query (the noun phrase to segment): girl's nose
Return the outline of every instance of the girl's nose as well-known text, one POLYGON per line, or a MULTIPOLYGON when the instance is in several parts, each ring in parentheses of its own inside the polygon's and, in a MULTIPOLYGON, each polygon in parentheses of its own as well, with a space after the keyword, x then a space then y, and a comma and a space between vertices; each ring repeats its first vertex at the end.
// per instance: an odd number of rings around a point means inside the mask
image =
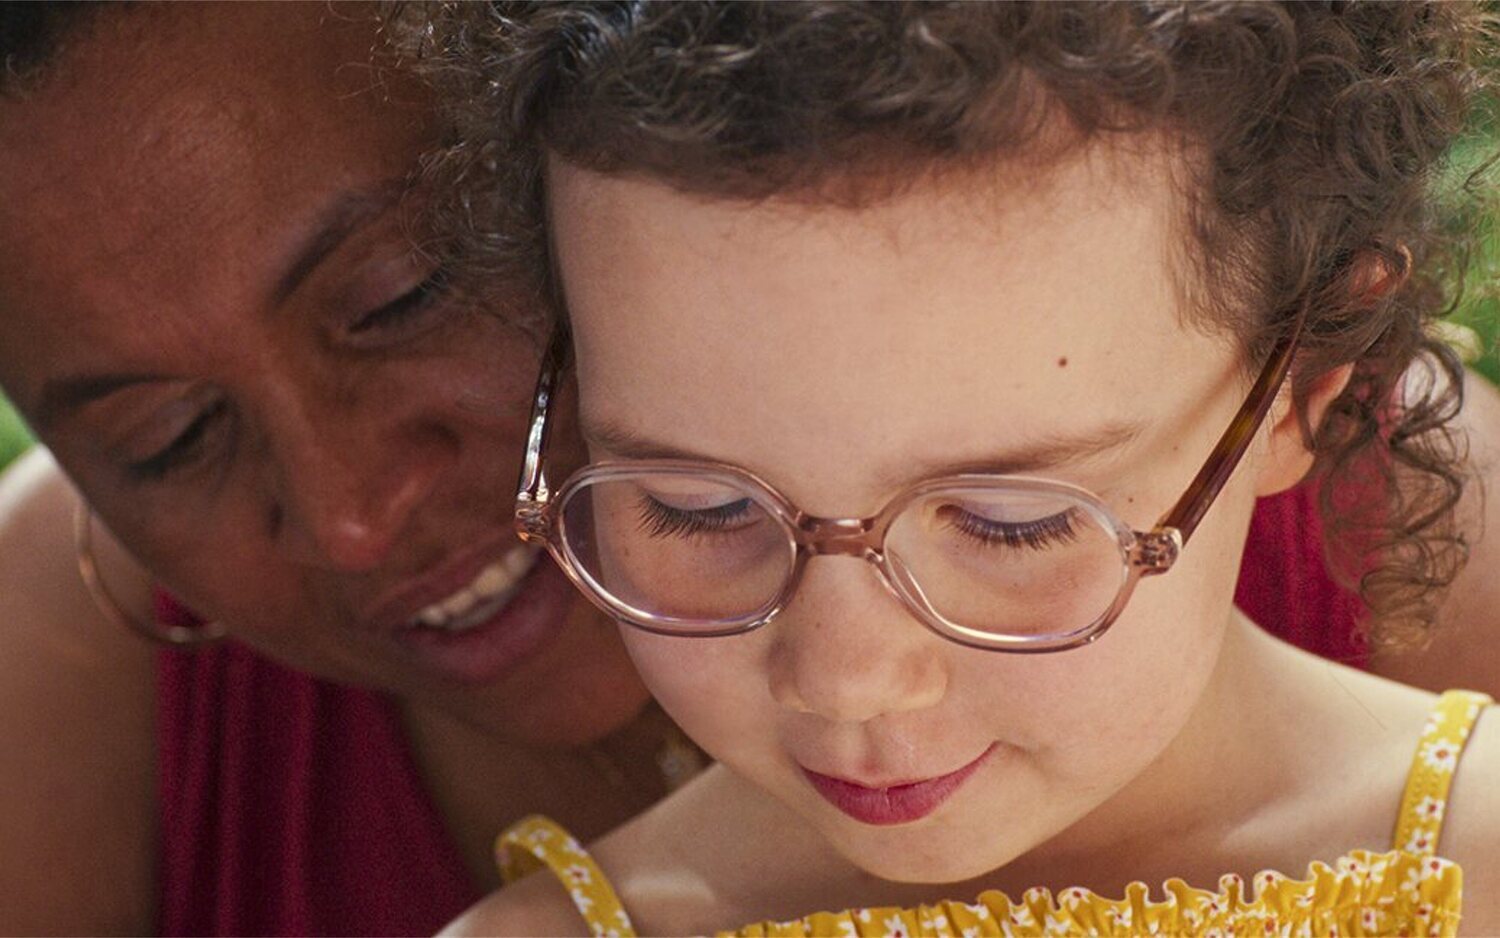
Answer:
POLYGON ((946 691, 948 676, 943 639, 930 633, 884 586, 876 573, 865 560, 851 557, 820 557, 809 563, 792 604, 767 626, 775 635, 769 666, 771 692, 780 705, 796 711, 816 714, 837 723, 862 723, 876 718, 936 706, 946 691))

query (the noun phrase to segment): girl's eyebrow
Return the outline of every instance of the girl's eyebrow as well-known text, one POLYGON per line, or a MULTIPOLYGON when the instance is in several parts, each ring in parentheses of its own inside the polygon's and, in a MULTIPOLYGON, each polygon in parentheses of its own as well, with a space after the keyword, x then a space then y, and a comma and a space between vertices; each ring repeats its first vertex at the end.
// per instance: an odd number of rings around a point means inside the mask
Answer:
MULTIPOLYGON (((991 454, 954 459, 918 458, 901 461, 900 478, 881 478, 882 482, 895 486, 918 479, 967 474, 1013 475, 1040 472, 1103 456, 1136 440, 1145 428, 1141 422, 1117 421, 1077 434, 1051 434, 1015 448, 991 454)), ((710 455, 654 440, 616 422, 583 418, 581 425, 583 438, 592 445, 622 459, 678 459, 707 462, 724 462, 710 455)))
POLYGON ((636 460, 657 459, 676 459, 706 462, 720 461, 706 454, 673 446, 650 439, 612 420, 592 420, 583 415, 580 419, 580 434, 590 446, 604 450, 616 458, 636 460))
POLYGON ((1145 430, 1143 423, 1131 421, 1116 421, 1084 432, 1073 434, 1050 434, 1015 447, 983 456, 948 459, 919 456, 904 463, 901 470, 902 480, 886 480, 894 482, 910 479, 969 474, 1015 475, 1041 472, 1075 464, 1106 455, 1136 440, 1145 430))

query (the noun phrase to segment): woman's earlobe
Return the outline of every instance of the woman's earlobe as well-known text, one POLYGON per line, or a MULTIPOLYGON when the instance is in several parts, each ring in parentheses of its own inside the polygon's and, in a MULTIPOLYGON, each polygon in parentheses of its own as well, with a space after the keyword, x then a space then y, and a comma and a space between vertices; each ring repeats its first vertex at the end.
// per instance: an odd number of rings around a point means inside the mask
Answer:
MULTIPOLYGON (((1257 477, 1256 492, 1258 497, 1273 495, 1294 487, 1304 478, 1313 465, 1314 457, 1291 395, 1291 383, 1287 382, 1266 426, 1269 434, 1266 456, 1257 477)), ((1308 428, 1316 432, 1333 401, 1341 394, 1352 376, 1353 362, 1329 370, 1308 388, 1305 410, 1308 428)))

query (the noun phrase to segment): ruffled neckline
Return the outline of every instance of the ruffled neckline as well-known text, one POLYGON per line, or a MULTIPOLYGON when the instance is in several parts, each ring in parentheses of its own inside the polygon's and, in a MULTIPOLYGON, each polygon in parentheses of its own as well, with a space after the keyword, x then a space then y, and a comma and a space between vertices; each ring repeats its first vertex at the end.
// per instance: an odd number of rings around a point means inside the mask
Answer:
POLYGON ((973 903, 949 901, 914 908, 878 907, 812 915, 786 922, 765 922, 724 933, 751 936, 937 936, 1131 936, 1146 935, 1203 936, 1448 935, 1455 935, 1461 906, 1462 870, 1449 859, 1401 850, 1378 853, 1356 849, 1330 864, 1315 860, 1300 880, 1270 870, 1257 873, 1249 883, 1234 873, 1220 878, 1217 891, 1196 888, 1179 879, 1168 879, 1154 897, 1146 884, 1138 881, 1127 885, 1124 897, 1110 900, 1082 887, 1029 889, 1017 902, 1001 891, 986 891, 973 903))

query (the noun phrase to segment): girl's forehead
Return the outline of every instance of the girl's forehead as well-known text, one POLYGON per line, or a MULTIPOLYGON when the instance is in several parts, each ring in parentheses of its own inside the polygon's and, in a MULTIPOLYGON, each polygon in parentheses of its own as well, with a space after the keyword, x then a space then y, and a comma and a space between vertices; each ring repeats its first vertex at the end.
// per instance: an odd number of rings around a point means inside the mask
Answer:
POLYGON ((1122 180, 1130 166, 1123 160, 1062 165, 1035 186, 990 184, 917 186, 876 204, 850 209, 803 203, 716 201, 647 182, 607 178, 562 166, 553 168, 554 215, 559 261, 577 336, 585 418, 689 448, 710 447, 717 459, 748 460, 795 437, 854 458, 874 445, 905 452, 922 442, 962 448, 982 425, 998 442, 1040 439, 1065 426, 1083 432, 1138 420, 1155 409, 1179 410, 1180 388, 1213 384, 1231 355, 1228 343, 1187 325, 1180 309, 1181 205, 1167 173, 1148 165, 1122 180))
POLYGON ((1034 345, 1055 345, 1059 336, 1082 339, 1071 326, 1082 318, 1107 329, 1117 308, 1148 311, 1152 317, 1178 319, 1185 258, 1182 202, 1161 157, 1115 154, 1109 159, 1076 158, 1031 174, 969 171, 916 180, 892 196, 851 208, 791 196, 757 201, 718 199, 635 178, 607 177, 559 164, 552 169, 552 219, 569 307, 581 331, 668 332, 748 347, 760 337, 787 356, 799 350, 785 341, 789 322, 803 335, 854 348, 900 336, 912 352, 965 332, 1006 333, 1005 349, 1023 359, 1034 345), (738 324, 728 333, 717 328, 726 321, 738 324))

